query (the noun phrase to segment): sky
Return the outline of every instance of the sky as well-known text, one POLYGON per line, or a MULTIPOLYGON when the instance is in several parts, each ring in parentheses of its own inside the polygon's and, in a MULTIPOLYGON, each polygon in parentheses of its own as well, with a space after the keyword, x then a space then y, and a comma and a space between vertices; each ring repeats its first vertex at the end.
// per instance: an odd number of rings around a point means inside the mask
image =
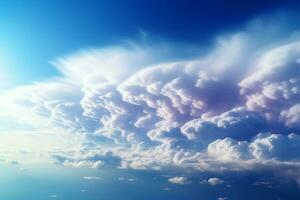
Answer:
POLYGON ((90 200, 150 200, 154 199, 219 200, 260 199, 273 200, 300 199, 300 69, 300 17, 299 13, 300 5, 297 1, 221 1, 165 0, 141 1, 135 0, 45 1, 7 1, 0 1, 0 118, 0 199, 13 200, 27 199, 90 200))

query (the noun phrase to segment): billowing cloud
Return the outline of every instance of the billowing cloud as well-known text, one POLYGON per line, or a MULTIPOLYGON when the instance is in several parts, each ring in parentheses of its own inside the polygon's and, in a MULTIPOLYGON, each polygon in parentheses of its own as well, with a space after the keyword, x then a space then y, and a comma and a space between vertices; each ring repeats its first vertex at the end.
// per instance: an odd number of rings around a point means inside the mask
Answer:
MULTIPOLYGON (((0 117, 9 118, 40 130, 44 129, 77 141, 79 149, 51 151, 51 159, 57 164, 75 167, 89 167, 94 168, 109 167, 158 170, 165 169, 184 169, 206 171, 246 170, 263 167, 281 167, 295 170, 299 168, 300 142, 299 130, 300 110, 300 83, 299 76, 300 42, 296 39, 290 39, 271 45, 256 40, 254 33, 241 32, 225 37, 220 37, 208 54, 186 59, 170 61, 164 58, 167 53, 159 49, 139 46, 88 50, 55 60, 55 65, 63 75, 55 79, 16 88, 3 93, 0 97, 0 117)), ((169 178, 170 182, 180 184, 189 181, 184 177, 169 178)), ((222 183, 221 179, 214 178, 206 181, 212 185, 222 183)))
POLYGON ((266 133, 259 133, 251 142, 241 141, 237 141, 230 138, 220 139, 213 142, 208 145, 208 154, 218 159, 223 160, 243 160, 252 159, 263 160, 267 159, 285 161, 294 160, 296 161, 300 159, 299 155, 300 149, 300 136, 293 133, 286 135, 266 133))
POLYGON ((255 110, 265 114, 268 119, 281 120, 291 127, 295 126, 291 120, 288 113, 290 112, 294 112, 298 109, 293 108, 299 101, 299 96, 300 92, 299 87, 299 71, 298 69, 300 65, 299 60, 300 46, 300 42, 296 41, 273 49, 265 53, 258 59, 256 64, 254 67, 255 72, 250 75, 240 82, 241 90, 246 97, 247 98, 246 105, 250 110, 255 110))

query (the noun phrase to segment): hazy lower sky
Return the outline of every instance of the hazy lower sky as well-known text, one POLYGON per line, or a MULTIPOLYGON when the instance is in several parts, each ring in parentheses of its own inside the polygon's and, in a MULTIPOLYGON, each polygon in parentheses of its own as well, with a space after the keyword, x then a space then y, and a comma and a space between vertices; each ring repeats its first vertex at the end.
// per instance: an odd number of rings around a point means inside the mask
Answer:
POLYGON ((7 1, 0 1, 0 98, 0 199, 11 200, 45 200, 49 199, 68 200, 151 200, 155 199, 194 200, 238 200, 242 199, 295 200, 300 199, 300 45, 300 4, 296 1, 198 1, 188 0, 170 1, 166 0, 140 1, 135 0, 45 1, 7 1))

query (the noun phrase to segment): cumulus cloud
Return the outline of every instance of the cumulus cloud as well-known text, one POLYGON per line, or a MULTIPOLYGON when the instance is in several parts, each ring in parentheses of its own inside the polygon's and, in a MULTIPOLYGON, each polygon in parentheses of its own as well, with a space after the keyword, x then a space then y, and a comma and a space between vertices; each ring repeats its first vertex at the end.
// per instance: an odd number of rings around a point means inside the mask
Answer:
POLYGON ((300 159, 299 154, 300 150, 299 145, 300 140, 300 136, 292 133, 288 135, 275 134, 269 133, 261 133, 256 136, 251 142, 239 141, 230 138, 220 139, 215 141, 208 146, 208 154, 216 158, 217 159, 230 161, 247 160, 255 159, 257 161, 269 160, 288 161, 293 160, 297 161, 300 159))
POLYGON ((299 102, 299 69, 299 62, 297 61, 299 58, 299 53, 300 41, 289 43, 273 49, 265 53, 258 59, 254 70, 257 69, 254 73, 250 75, 240 82, 241 90, 247 99, 246 106, 251 110, 255 110, 265 114, 267 118, 276 120, 281 116, 283 121, 287 123, 290 126, 294 126, 289 121, 285 113, 299 102))
POLYGON ((199 183, 204 184, 208 184, 212 186, 218 185, 224 183, 224 180, 221 179, 216 177, 212 177, 214 178, 210 178, 206 180, 203 180, 199 183))
POLYGON ((208 183, 213 186, 220 184, 222 184, 224 181, 222 179, 215 177, 213 178, 211 178, 207 180, 208 183))
MULTIPOLYGON (((269 44, 258 39, 256 31, 246 31, 219 38, 208 54, 186 59, 165 59, 167 53, 160 49, 141 46, 129 47, 118 47, 86 50, 66 57, 58 58, 54 63, 63 76, 48 81, 20 87, 4 92, 0 97, 0 117, 13 119, 19 123, 50 130, 57 134, 67 134, 69 138, 78 138, 79 148, 71 151, 52 151, 51 156, 55 163, 67 166, 96 168, 107 167, 160 170, 166 168, 173 168, 207 171, 217 171, 251 169, 264 166, 272 167, 299 168, 300 142, 299 130, 300 108, 300 84, 299 75, 300 42, 296 39, 287 39, 275 44, 268 40, 269 44)), ((185 177, 169 178, 170 182, 180 184, 189 182, 185 177)), ((208 184, 221 183, 219 179, 208 179, 208 184)))
POLYGON ((170 183, 182 185, 190 184, 192 182, 185 177, 172 177, 174 178, 169 178, 168 180, 170 183))

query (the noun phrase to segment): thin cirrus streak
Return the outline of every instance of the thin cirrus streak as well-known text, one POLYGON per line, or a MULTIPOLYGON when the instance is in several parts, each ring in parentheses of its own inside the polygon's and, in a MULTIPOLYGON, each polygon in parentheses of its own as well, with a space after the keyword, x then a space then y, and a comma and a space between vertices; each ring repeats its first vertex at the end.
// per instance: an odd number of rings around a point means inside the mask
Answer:
POLYGON ((205 171, 216 171, 247 170, 259 168, 281 168, 295 175, 299 171, 300 139, 299 131, 300 111, 300 83, 299 76, 300 42, 296 40, 283 42, 272 47, 256 44, 253 35, 246 33, 239 33, 220 39, 211 53, 197 58, 170 62, 160 59, 155 48, 140 47, 122 48, 113 48, 86 51, 64 58, 60 58, 54 63, 64 76, 45 82, 41 82, 7 91, 1 95, 0 116, 17 120, 21 124, 26 124, 40 130, 47 128, 55 134, 61 134, 76 141, 80 147, 76 150, 63 148, 59 151, 48 151, 48 158, 59 164, 76 167, 113 167, 137 169, 152 169, 157 170, 169 167, 205 171))

